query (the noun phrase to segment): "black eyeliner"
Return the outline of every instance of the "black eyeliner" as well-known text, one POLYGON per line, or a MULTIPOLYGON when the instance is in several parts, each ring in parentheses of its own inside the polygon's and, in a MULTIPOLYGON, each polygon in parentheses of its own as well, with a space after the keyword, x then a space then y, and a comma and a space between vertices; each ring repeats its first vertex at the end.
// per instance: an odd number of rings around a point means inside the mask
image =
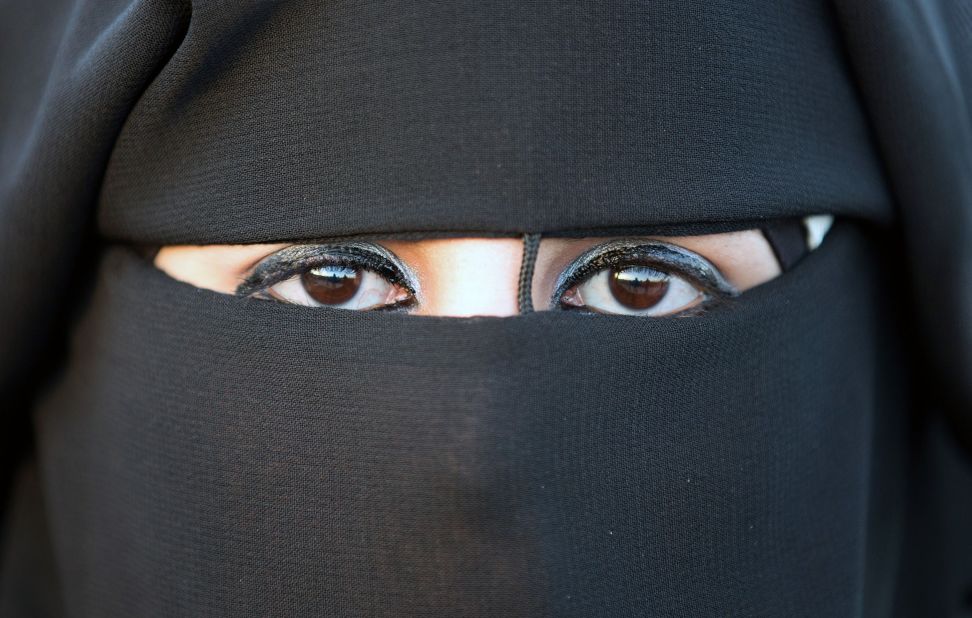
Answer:
POLYGON ((693 252, 673 244, 652 240, 615 240, 593 247, 575 259, 558 277, 550 304, 550 309, 558 309, 563 295, 570 289, 603 269, 630 266, 646 266, 657 269, 663 273, 680 275, 699 286, 708 298, 730 298, 740 295, 738 291, 711 262, 693 252))
POLYGON ((394 254, 377 244, 358 241, 351 241, 345 243, 321 245, 295 245, 284 248, 264 258, 237 288, 235 292, 237 296, 250 296, 264 291, 271 286, 319 266, 328 265, 351 266, 375 272, 394 284, 402 286, 413 296, 417 293, 417 279, 408 267, 401 262, 394 254))

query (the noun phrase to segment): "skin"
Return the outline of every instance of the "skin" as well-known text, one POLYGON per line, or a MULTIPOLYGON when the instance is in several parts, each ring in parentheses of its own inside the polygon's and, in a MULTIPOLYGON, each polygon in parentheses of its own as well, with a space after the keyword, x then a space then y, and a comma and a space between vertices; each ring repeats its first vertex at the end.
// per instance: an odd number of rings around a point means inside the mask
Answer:
MULTIPOLYGON (((394 253, 417 274, 421 289, 420 305, 413 312, 419 315, 464 316, 482 315, 509 316, 517 314, 517 287, 522 254, 521 239, 450 238, 413 241, 378 241, 394 253)), ((161 248, 155 259, 156 266, 174 278, 199 287, 231 294, 254 266, 266 256, 288 245, 280 244, 236 245, 169 246, 161 248)), ((687 237, 652 237, 682 246, 708 259, 742 292, 779 275, 780 269, 769 245, 760 231, 747 231, 687 237)), ((610 239, 604 238, 561 239, 546 237, 541 242, 536 264, 532 291, 536 310, 546 309, 558 276, 575 258, 588 249, 610 239)))

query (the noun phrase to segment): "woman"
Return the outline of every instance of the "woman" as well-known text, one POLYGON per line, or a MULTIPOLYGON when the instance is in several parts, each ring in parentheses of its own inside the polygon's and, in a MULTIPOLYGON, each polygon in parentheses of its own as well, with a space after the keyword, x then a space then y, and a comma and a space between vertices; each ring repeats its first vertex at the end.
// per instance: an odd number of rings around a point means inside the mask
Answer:
POLYGON ((11 272, 1 320, 12 455, 0 602, 5 614, 94 615, 944 615, 960 611, 972 573, 969 555, 970 471, 953 443, 969 419, 970 175, 968 12, 960 5, 925 6, 787 0, 781 3, 344 2, 218 3, 150 0, 105 8, 67 2, 37 11, 6 5, 3 20, 3 247, 11 272))

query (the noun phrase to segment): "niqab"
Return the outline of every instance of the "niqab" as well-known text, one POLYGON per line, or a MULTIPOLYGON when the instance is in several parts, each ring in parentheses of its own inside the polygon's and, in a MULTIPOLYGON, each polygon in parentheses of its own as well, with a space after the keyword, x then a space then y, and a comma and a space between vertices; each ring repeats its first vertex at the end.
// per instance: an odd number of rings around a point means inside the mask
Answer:
POLYGON ((823 2, 819 0, 667 2, 236 2, 133 0, 93 4, 63 0, 39 8, 8 1, 0 14, 0 251, 8 268, 0 318, 0 360, 9 486, 0 569, 0 609, 4 615, 162 615, 948 615, 962 610, 972 578, 972 468, 957 442, 972 442, 972 62, 972 12, 962 3, 823 2), (729 307, 684 320, 537 312, 510 318, 444 318, 310 309, 216 294, 175 281, 152 267, 136 249, 174 243, 235 243, 391 236, 707 233, 829 213, 839 220, 823 245, 780 278, 744 294, 729 307))

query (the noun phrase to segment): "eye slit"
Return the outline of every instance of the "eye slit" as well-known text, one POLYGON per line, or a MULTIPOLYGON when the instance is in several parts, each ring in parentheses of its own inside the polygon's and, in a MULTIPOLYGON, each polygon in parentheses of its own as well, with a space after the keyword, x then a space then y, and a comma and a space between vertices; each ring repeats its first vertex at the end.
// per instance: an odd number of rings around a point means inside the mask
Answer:
POLYGON ((307 271, 301 275, 301 282, 310 297, 315 301, 323 305, 339 305, 349 301, 357 294, 360 289, 363 277, 360 269, 339 265, 324 265, 307 271))

